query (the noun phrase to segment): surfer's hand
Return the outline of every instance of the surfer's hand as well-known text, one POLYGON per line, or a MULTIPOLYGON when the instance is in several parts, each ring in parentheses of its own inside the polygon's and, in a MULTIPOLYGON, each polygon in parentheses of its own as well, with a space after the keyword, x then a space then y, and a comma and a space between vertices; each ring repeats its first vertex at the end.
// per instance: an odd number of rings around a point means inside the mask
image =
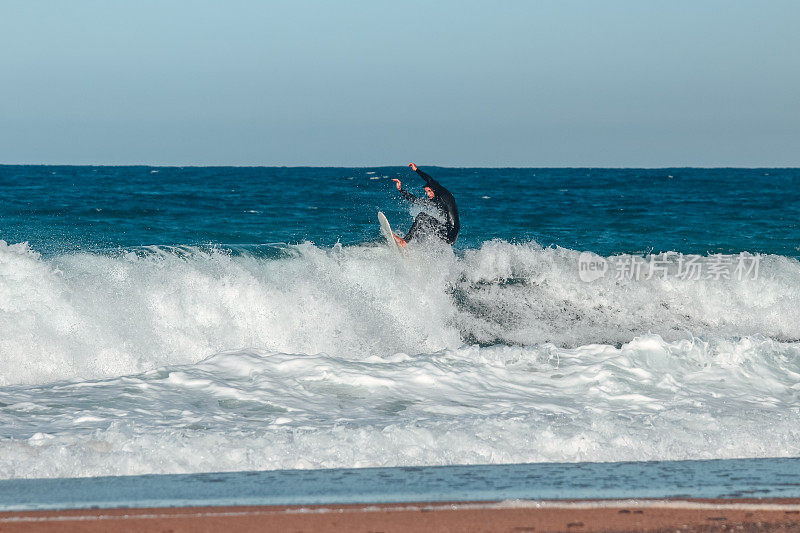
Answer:
POLYGON ((401 181, 398 179, 393 179, 393 180, 396 184, 397 189, 400 190, 401 190, 401 181))
POLYGON ((409 167, 411 167, 412 171, 416 172, 418 169, 417 165, 413 163, 411 163, 410 162, 409 167))

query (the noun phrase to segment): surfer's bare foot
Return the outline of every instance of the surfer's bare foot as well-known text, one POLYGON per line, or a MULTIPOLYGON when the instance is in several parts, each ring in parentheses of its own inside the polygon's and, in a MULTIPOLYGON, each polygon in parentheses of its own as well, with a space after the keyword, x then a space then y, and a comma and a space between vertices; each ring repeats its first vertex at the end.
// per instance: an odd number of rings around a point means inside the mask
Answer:
POLYGON ((405 248, 407 244, 407 242, 402 238, 398 236, 393 234, 393 236, 397 243, 399 245, 403 248, 405 248))

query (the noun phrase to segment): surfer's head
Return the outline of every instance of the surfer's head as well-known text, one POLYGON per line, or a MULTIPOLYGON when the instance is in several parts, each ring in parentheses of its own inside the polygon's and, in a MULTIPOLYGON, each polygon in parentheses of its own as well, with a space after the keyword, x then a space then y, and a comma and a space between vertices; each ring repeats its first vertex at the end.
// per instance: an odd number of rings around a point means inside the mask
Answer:
POLYGON ((435 195, 433 190, 431 187, 427 186, 424 187, 425 191, 429 199, 433 199, 435 195))

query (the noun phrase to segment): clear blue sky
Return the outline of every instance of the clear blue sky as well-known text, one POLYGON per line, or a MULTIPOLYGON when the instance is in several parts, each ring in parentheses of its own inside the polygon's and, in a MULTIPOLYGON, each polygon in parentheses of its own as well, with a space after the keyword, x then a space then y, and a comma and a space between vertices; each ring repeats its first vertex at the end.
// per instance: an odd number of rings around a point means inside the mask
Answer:
POLYGON ((417 162, 428 166, 800 166, 800 4, 797 0, 545 1, 272 1, 125 0, 71 1, 0 0, 0 163, 148 164, 161 165, 324 165, 371 166, 417 162))

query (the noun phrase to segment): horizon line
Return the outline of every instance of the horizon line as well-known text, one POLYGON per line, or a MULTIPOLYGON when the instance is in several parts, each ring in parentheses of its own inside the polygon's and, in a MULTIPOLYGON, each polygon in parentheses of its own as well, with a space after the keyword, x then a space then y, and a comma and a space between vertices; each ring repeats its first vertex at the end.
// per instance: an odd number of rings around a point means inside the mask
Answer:
MULTIPOLYGON (((336 168, 359 169, 402 168, 409 165, 388 165, 384 164, 374 165, 269 165, 227 164, 212 164, 208 165, 188 164, 113 163, 0 163, 0 167, 133 167, 156 168, 252 168, 317 169, 336 168)), ((800 164, 796 166, 734 166, 730 165, 714 166, 694 166, 690 165, 670 166, 579 166, 573 165, 541 166, 456 166, 437 164, 425 164, 417 166, 432 168, 459 169, 579 169, 625 170, 638 169, 647 170, 686 169, 738 169, 757 170, 761 169, 782 170, 800 169, 800 164)))

